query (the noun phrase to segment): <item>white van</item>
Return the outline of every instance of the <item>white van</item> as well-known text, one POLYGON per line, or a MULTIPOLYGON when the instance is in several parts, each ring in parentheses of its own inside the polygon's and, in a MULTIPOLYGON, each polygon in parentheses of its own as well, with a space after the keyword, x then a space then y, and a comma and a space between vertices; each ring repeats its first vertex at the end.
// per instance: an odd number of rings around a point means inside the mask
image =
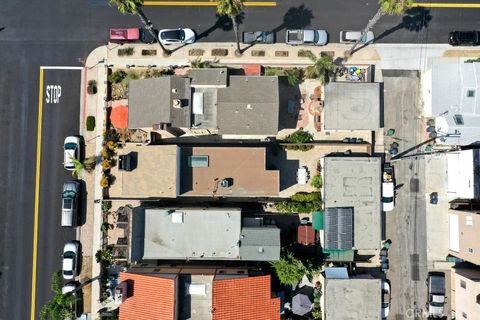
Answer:
POLYGON ((374 33, 371 31, 366 32, 358 31, 341 31, 340 34, 340 43, 354 43, 359 39, 360 39, 360 43, 364 44, 373 42, 374 38, 374 33))

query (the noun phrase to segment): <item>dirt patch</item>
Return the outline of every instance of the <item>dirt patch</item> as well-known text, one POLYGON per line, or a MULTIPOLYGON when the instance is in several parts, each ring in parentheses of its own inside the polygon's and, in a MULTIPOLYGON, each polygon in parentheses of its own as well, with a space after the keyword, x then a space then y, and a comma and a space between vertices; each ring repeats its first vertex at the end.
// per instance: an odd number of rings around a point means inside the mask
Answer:
POLYGON ((191 56, 203 56, 204 54, 204 50, 202 49, 191 49, 188 51, 188 55, 191 56))
POLYGON ((228 54, 228 49, 212 49, 211 51, 211 55, 214 56, 227 56, 228 54))
POLYGON ((157 50, 151 50, 143 49, 141 53, 143 57, 144 56, 153 56, 157 55, 157 50))
POLYGON ((261 50, 252 50, 251 55, 251 56, 258 57, 264 57, 265 55, 265 51, 261 50))
POLYGON ((287 51, 275 51, 275 56, 278 57, 287 57, 289 56, 289 52, 287 51))
MULTIPOLYGON (((79 282, 82 283, 86 282, 91 280, 92 276, 92 257, 90 256, 83 256, 82 259, 82 271, 79 277, 79 282)), ((86 313, 91 312, 91 292, 92 288, 91 283, 86 284, 82 289, 83 297, 83 312, 86 313)))

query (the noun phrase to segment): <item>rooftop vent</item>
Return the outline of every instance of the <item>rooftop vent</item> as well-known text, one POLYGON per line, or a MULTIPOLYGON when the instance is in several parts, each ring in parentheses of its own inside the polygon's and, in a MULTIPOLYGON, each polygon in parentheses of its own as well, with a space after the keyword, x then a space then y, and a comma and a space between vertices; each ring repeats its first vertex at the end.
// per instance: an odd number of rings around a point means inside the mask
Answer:
POLYGON ((246 105, 247 110, 252 110, 253 109, 251 104, 247 104, 247 107, 246 105))
POLYGON ((259 247, 258 249, 258 253, 264 253, 264 248, 263 247, 259 247))
POLYGON ((176 211, 171 214, 172 223, 174 223, 178 224, 183 223, 183 212, 180 212, 176 211))
POLYGON ((178 92, 178 89, 174 88, 172 88, 171 92, 175 94, 178 92))

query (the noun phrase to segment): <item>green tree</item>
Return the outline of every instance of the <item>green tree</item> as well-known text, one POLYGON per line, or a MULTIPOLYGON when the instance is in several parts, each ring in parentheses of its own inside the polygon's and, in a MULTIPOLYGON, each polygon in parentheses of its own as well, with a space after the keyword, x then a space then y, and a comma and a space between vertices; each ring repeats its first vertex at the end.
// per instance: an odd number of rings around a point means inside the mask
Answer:
POLYGON ((75 158, 71 157, 71 160, 73 164, 74 168, 72 172, 72 176, 75 177, 80 177, 81 173, 86 169, 85 166, 85 164, 79 160, 75 158))
POLYGON ((165 56, 166 55, 170 55, 171 51, 166 49, 159 40, 158 35, 155 31, 151 22, 147 18, 141 9, 143 5, 144 0, 109 0, 109 6, 116 6, 119 12, 123 14, 136 14, 144 25, 146 30, 155 38, 157 42, 160 46, 165 56))
POLYGON ((305 265, 299 260, 294 257, 292 253, 287 252, 287 253, 281 256, 280 260, 276 261, 270 263, 274 270, 280 282, 285 285, 292 285, 299 282, 307 271, 305 265))
POLYGON ((303 79, 303 70, 300 68, 295 68, 286 69, 285 72, 286 78, 287 76, 287 81, 290 86, 297 86, 303 79))
POLYGON ((313 79, 320 79, 324 84, 328 82, 329 78, 328 74, 335 70, 336 66, 333 61, 333 58, 329 55, 322 55, 318 57, 313 53, 309 50, 299 50, 314 63, 312 66, 308 66, 305 71, 305 77, 313 79))
POLYGON ((244 6, 244 0, 217 0, 217 4, 216 11, 218 15, 227 16, 231 19, 236 40, 237 48, 236 53, 240 55, 242 52, 240 48, 238 29, 239 29, 238 24, 237 17, 243 12, 244 6))
POLYGON ((58 271, 52 274, 51 283, 51 289, 55 294, 52 299, 43 306, 40 312, 40 319, 45 320, 55 320, 74 319, 74 309, 73 307, 77 299, 75 295, 71 294, 62 294, 61 290, 62 288, 62 278, 61 271, 58 271))
POLYGON ((313 176, 311 181, 310 184, 313 187, 317 189, 320 189, 322 186, 322 176, 320 175, 317 175, 313 176))
MULTIPOLYGON (((373 17, 368 23, 363 32, 365 33, 372 29, 374 25, 378 22, 383 15, 403 15, 408 8, 412 5, 413 0, 378 0, 379 8, 373 17)), ((362 39, 358 39, 353 45, 349 51, 347 57, 351 56, 358 45, 362 39)))

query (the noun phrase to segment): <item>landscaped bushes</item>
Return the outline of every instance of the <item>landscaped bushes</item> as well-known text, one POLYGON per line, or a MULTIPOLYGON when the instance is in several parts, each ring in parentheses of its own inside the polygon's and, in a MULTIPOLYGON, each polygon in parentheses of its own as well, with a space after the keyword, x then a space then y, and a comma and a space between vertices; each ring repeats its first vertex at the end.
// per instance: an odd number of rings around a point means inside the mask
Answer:
POLYGON ((95 122, 95 117, 93 116, 88 116, 86 120, 86 127, 87 131, 93 131, 95 128, 96 123, 95 122))
POLYGON ((322 198, 320 192, 313 192, 311 193, 297 193, 291 196, 290 200, 279 202, 275 204, 277 210, 282 213, 288 213, 292 214, 297 213, 310 213, 314 211, 318 210, 322 208, 322 198))
POLYGON ((127 48, 118 49, 118 56, 129 56, 133 55, 134 51, 135 50, 131 47, 127 48))
POLYGON ((87 92, 89 94, 96 94, 97 92, 97 84, 96 80, 90 80, 88 81, 87 92))
POLYGON ((288 150, 294 150, 307 151, 312 149, 315 147, 312 145, 305 145, 303 144, 313 142, 313 136, 310 132, 304 131, 302 128, 289 135, 285 138, 285 142, 293 144, 291 145, 287 145, 285 148, 288 150))
POLYGON ((102 177, 100 181, 100 186, 103 188, 107 188, 111 185, 114 180, 114 176, 111 175, 110 170, 114 166, 114 161, 113 157, 114 157, 116 153, 116 149, 118 148, 118 142, 120 138, 119 134, 114 129, 110 129, 105 131, 103 136, 104 140, 101 155, 102 159, 101 164, 103 171, 102 177))

